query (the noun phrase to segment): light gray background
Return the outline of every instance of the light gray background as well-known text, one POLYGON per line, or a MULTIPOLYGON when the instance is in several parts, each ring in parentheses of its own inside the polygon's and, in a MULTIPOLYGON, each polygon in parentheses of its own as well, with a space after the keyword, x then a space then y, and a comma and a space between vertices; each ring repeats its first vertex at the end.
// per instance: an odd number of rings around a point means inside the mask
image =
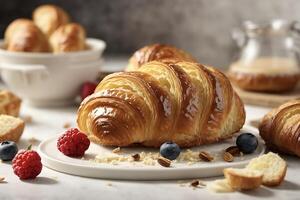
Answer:
POLYGON ((220 67, 226 67, 229 63, 233 55, 235 48, 230 36, 231 29, 238 26, 245 20, 264 21, 276 18, 282 18, 292 20, 300 19, 300 0, 64 0, 47 1, 29 0, 0 0, 0 30, 2 34, 8 23, 15 18, 20 17, 30 17, 32 11, 37 5, 47 3, 53 3, 61 6, 67 10, 71 15, 74 21, 82 23, 86 28, 89 36, 104 39, 108 44, 107 54, 130 54, 136 49, 147 44, 157 42, 172 44, 188 51, 202 62, 220 67))

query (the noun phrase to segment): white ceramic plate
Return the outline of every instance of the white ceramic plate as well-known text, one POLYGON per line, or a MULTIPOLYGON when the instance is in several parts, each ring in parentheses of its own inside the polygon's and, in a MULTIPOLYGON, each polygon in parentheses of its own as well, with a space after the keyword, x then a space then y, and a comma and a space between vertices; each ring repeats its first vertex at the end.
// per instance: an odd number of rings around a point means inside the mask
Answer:
MULTIPOLYGON (((183 179, 218 176, 223 174, 222 172, 224 168, 231 167, 244 167, 249 161, 249 160, 262 154, 265 152, 265 145, 259 138, 259 145, 257 149, 254 153, 235 158, 234 162, 226 162, 221 159, 222 151, 228 147, 235 144, 235 137, 231 139, 215 144, 202 146, 190 149, 194 151, 206 151, 215 155, 220 155, 220 158, 212 162, 200 162, 190 165, 180 162, 172 163, 172 167, 166 168, 159 165, 152 166, 140 164, 135 164, 128 162, 121 163, 116 165, 91 161, 96 155, 111 152, 113 148, 106 148, 96 144, 91 143, 89 148, 85 155, 85 159, 79 159, 67 157, 58 151, 56 144, 58 136, 44 141, 40 145, 38 150, 42 158, 43 164, 49 168, 57 171, 74 175, 97 178, 114 179, 141 180, 155 180, 178 179, 183 179)), ((138 153, 142 151, 147 152, 158 152, 158 149, 136 148, 126 148, 122 150, 131 155, 134 153, 138 153)), ((247 126, 240 132, 249 132, 257 134, 257 129, 247 126)))

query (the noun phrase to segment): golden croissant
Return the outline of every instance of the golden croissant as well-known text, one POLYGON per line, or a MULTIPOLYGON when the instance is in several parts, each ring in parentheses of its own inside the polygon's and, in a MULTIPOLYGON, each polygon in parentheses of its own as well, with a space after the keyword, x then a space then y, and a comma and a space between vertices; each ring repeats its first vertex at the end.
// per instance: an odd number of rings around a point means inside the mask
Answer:
POLYGON ((260 124, 259 129, 260 134, 266 143, 266 145, 277 150, 294 155, 300 156, 300 100, 292 100, 282 105, 266 114, 260 124))
POLYGON ((200 64, 182 61, 174 64, 168 64, 156 61, 152 61, 143 65, 136 71, 115 73, 108 76, 101 81, 93 94, 88 97, 82 102, 78 112, 77 124, 80 130, 86 133, 91 140, 102 145, 113 146, 125 146, 138 145, 150 147, 158 147, 163 143, 167 141, 172 141, 177 143, 181 147, 189 147, 216 142, 230 137, 236 132, 240 130, 244 123, 245 119, 245 113, 243 104, 238 96, 233 90, 229 81, 222 73, 211 67, 206 67, 200 64))
POLYGON ((136 51, 129 60, 128 67, 127 65, 126 71, 132 71, 136 70, 141 66, 146 63, 152 61, 159 61, 167 63, 171 63, 175 61, 184 61, 195 62, 195 59, 190 55, 184 51, 175 47, 169 45, 157 44, 153 44, 144 47, 136 51))

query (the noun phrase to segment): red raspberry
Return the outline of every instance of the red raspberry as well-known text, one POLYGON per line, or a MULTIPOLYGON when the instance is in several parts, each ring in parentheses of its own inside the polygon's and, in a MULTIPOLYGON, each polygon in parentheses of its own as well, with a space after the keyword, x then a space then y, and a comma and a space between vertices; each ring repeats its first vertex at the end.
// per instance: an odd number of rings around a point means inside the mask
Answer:
POLYGON ((72 157, 82 157, 87 149, 89 148, 90 142, 86 135, 78 130, 77 128, 70 128, 72 129, 68 129, 62 136, 60 136, 57 142, 57 146, 58 150, 64 154, 64 155, 72 157))
POLYGON ((81 98, 82 100, 86 98, 88 96, 92 94, 95 90, 97 86, 97 84, 90 82, 85 82, 82 87, 81 90, 81 98))
POLYGON ((22 150, 16 155, 12 162, 13 165, 12 165, 14 173, 21 179, 33 179, 41 173, 42 167, 41 158, 37 152, 32 150, 22 150))

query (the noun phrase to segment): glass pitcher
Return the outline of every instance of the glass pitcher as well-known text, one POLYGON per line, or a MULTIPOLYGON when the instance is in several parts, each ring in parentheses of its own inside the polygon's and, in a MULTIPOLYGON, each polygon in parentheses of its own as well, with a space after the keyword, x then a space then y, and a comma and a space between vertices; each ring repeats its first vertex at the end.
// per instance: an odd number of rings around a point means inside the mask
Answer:
POLYGON ((300 43, 300 27, 298 22, 290 22, 283 20, 274 20, 269 23, 263 24, 256 24, 249 21, 245 22, 243 28, 234 30, 232 35, 239 48, 239 52, 234 61, 230 66, 230 71, 233 71, 243 73, 259 73, 271 75, 277 75, 283 72, 285 73, 292 74, 299 73, 299 51, 298 47, 300 43))

